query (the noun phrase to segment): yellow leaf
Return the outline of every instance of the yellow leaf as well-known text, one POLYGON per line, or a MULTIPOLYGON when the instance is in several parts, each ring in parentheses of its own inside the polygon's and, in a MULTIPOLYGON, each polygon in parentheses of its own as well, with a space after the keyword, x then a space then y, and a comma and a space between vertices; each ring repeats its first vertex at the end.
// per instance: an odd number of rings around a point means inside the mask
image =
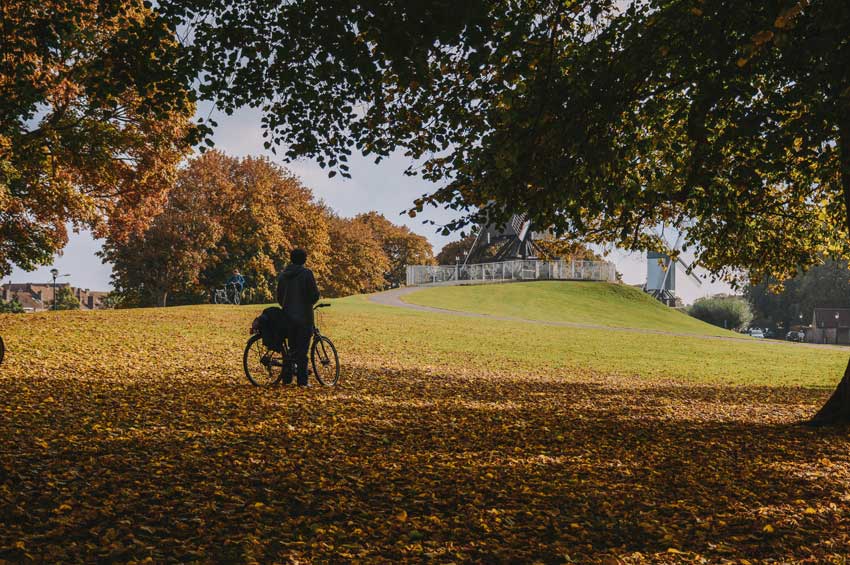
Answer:
POLYGON ((810 507, 807 507, 804 511, 805 514, 810 515, 816 514, 817 512, 814 508, 810 507))
POLYGON ((774 531, 775 531, 773 526, 769 524, 768 523, 765 527, 764 525, 763 531, 767 533, 774 533, 774 531))
POLYGON ((394 516, 399 522, 404 522, 407 520, 408 516, 407 512, 404 510, 402 510, 394 516))

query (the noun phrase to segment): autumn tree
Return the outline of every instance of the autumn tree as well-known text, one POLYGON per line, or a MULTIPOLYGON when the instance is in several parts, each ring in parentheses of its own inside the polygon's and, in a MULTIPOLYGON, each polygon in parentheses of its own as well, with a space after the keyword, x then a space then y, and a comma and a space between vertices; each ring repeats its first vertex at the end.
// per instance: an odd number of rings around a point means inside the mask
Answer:
MULTIPOLYGON (((850 258, 850 64, 850 4, 842 0, 703 0, 696 2, 578 0, 574 2, 362 2, 342 11, 335 5, 298 1, 273 7, 237 1, 240 18, 232 18, 233 2, 176 0, 164 6, 171 17, 200 10, 205 18, 193 50, 198 64, 207 74, 202 90, 228 107, 263 104, 269 145, 286 144, 288 157, 312 156, 335 172, 347 173, 347 157, 355 150, 381 158, 397 148, 425 161, 419 172, 442 186, 414 203, 413 214, 430 204, 467 211, 447 231, 484 218, 505 222, 516 209, 524 210, 537 225, 552 226, 556 232, 635 249, 669 250, 654 230, 662 225, 684 234, 684 245, 704 269, 728 279, 788 278, 828 257, 850 258), (225 40, 238 32, 240 44, 225 40)), ((819 424, 850 422, 850 366, 836 393, 814 419, 819 424)))
MULTIPOLYGON (((168 194, 168 199, 163 210, 142 233, 128 239, 108 237, 101 253, 104 261, 112 263, 112 279, 115 292, 120 295, 124 306, 167 306, 171 296, 200 296, 203 292, 200 276, 207 264, 209 249, 215 245, 222 233, 221 221, 217 213, 220 209, 217 202, 219 181, 213 170, 194 159, 182 170, 174 187, 168 194)), ((216 159, 217 155, 209 154, 207 161, 216 159)))
POLYGON ((357 215, 354 220, 368 226, 379 243, 389 263, 389 268, 385 275, 386 286, 393 287, 398 287, 406 282, 406 265, 430 265, 435 263, 432 246, 425 237, 414 233, 407 227, 394 224, 381 214, 375 211, 357 215))
POLYGON ((452 241, 444 245, 436 257, 437 264, 442 265, 453 265, 464 260, 465 256, 469 253, 476 239, 476 234, 471 234, 456 240, 452 241))
POLYGON ((309 249, 311 266, 320 278, 326 276, 329 244, 325 209, 291 173, 263 158, 234 158, 217 151, 209 151, 191 160, 181 171, 163 210, 140 236, 124 240, 108 238, 102 257, 113 264, 113 281, 130 303, 165 306, 170 295, 177 298, 177 302, 198 302, 212 289, 223 286, 233 269, 238 268, 247 279, 245 301, 268 302, 273 300, 276 277, 285 265, 291 248, 300 246, 309 249))
POLYGON ((587 245, 575 239, 568 237, 549 237, 535 241, 536 244, 546 258, 582 261, 600 261, 601 257, 590 249, 587 245))
POLYGON ((276 278, 288 262, 289 252, 298 246, 308 250, 310 266, 320 281, 329 277, 330 236, 328 232, 326 207, 315 200, 311 190, 303 185, 291 172, 273 163, 267 158, 248 157, 241 159, 226 156, 217 152, 208 152, 196 161, 207 175, 214 173, 218 183, 210 185, 200 177, 187 179, 189 183, 200 182, 194 189, 216 192, 217 208, 213 213, 220 219, 223 233, 209 253, 207 265, 202 274, 202 282, 209 287, 222 286, 234 269, 239 269, 247 280, 245 301, 266 302, 273 301, 276 289, 276 278))
POLYGON ((378 239, 369 225, 363 222, 331 215, 328 222, 330 239, 333 243, 330 248, 329 261, 332 274, 324 280, 319 280, 320 288, 324 296, 335 297, 374 291, 384 288, 387 274, 390 270, 391 264, 378 239))
POLYGON ((67 226, 90 227, 100 236, 128 237, 157 212, 172 181, 175 168, 199 131, 188 123, 195 106, 183 53, 172 26, 143 0, 61 1, 8 0, 0 6, 0 216, 0 274, 7 274, 14 263, 27 270, 49 263, 67 240, 67 226))

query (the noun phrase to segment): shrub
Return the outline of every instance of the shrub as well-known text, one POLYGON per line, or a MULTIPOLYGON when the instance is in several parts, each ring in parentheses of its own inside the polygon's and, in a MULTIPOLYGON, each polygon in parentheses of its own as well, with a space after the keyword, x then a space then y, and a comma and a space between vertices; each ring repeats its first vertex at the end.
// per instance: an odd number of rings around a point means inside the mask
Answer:
POLYGON ((691 316, 716 326, 739 330, 747 327, 752 320, 753 316, 750 306, 742 297, 718 296, 698 299, 687 311, 691 316))
POLYGON ((24 313, 23 307, 16 297, 11 299, 13 300, 6 302, 0 299, 0 313, 24 313))

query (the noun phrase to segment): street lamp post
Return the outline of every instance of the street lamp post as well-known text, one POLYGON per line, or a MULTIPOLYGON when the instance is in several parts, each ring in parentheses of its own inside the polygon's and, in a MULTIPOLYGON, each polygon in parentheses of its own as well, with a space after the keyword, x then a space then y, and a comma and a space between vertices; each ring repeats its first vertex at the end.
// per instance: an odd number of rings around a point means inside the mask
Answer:
POLYGON ((59 274, 58 269, 54 268, 50 270, 53 280, 53 310, 56 310, 57 303, 56 298, 56 281, 59 274))
POLYGON ((69 277, 71 274, 64 274, 60 275, 58 269, 54 268, 50 270, 53 280, 53 306, 52 308, 54 311, 57 310, 57 295, 56 282, 58 277, 69 277))

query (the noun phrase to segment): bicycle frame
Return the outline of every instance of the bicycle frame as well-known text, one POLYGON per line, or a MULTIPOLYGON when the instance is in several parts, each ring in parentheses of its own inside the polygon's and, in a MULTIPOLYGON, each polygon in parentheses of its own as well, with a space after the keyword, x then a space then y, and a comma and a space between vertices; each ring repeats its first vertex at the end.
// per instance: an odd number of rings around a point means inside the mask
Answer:
POLYGON ((235 283, 227 283, 223 288, 215 289, 214 292, 214 302, 218 304, 237 304, 240 303, 231 299, 231 291, 233 296, 241 295, 242 289, 235 283))
MULTIPOLYGON (((330 339, 322 334, 318 326, 314 322, 309 349, 309 359, 307 363, 307 369, 323 385, 332 386, 337 383, 340 375, 338 354, 335 347, 330 339), (327 372, 328 367, 331 371, 330 376, 327 372)), ((266 348, 260 361, 267 371, 274 367, 280 367, 283 372, 272 384, 276 384, 283 377, 285 372, 290 376, 294 376, 296 372, 296 365, 285 339, 284 340, 279 351, 275 350, 281 356, 277 357, 273 350, 266 348)), ((252 336, 249 340, 243 355, 243 364, 245 372, 252 384, 259 386, 248 367, 249 354, 253 345, 259 339, 260 329, 259 324, 252 324, 250 332, 252 336)), ((314 305, 313 310, 330 306, 329 302, 314 305)), ((286 382, 292 382, 289 378, 286 382)))

